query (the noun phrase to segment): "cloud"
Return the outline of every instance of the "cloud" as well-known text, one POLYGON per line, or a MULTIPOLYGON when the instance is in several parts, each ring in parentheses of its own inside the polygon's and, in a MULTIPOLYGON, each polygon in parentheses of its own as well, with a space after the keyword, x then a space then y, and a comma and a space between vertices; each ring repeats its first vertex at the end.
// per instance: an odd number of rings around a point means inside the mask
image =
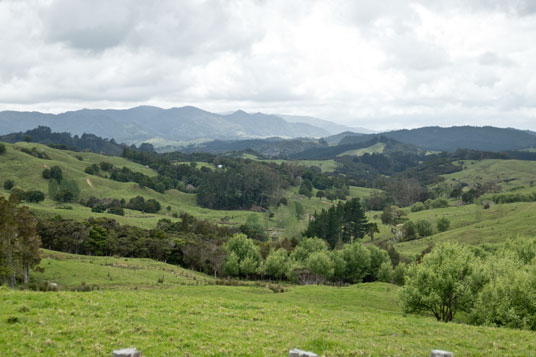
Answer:
POLYGON ((61 111, 86 107, 127 107, 144 104, 165 106, 197 105, 208 110, 226 111, 239 109, 318 116, 351 125, 382 129, 427 125, 486 124, 536 129, 536 78, 533 74, 536 57, 536 3, 529 0, 440 0, 432 2, 421 0, 352 1, 348 0, 321 1, 315 0, 287 1, 195 0, 127 1, 81 0, 15 1, 0 1, 0 109, 61 111))

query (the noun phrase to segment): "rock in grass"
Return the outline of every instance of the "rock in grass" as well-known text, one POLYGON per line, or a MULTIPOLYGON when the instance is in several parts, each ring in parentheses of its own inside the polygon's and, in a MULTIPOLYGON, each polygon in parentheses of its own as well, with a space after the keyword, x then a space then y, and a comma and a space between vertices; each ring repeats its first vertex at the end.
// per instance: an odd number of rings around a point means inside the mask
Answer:
POLYGON ((300 350, 298 349, 293 349, 289 351, 289 357, 318 357, 318 355, 312 352, 300 350))
POLYGON ((432 350, 431 355, 431 357, 454 357, 454 354, 451 352, 440 350, 432 350))
POLYGON ((125 348, 127 349, 115 350, 113 352, 113 357, 142 357, 142 353, 135 348, 125 348))

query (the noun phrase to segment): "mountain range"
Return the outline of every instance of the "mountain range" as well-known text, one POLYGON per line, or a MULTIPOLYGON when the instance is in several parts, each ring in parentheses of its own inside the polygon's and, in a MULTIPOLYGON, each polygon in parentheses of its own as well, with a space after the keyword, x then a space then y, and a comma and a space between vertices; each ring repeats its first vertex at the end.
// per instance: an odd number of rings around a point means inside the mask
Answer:
POLYGON ((153 140, 183 141, 204 139, 209 140, 221 140, 278 137, 285 138, 308 137, 314 137, 318 138, 331 135, 341 131, 352 129, 327 121, 315 118, 307 118, 316 122, 312 124, 304 122, 304 117, 295 117, 291 120, 285 120, 281 116, 258 113, 250 114, 241 110, 228 114, 216 114, 191 106, 176 108, 165 109, 149 106, 140 106, 129 109, 117 110, 84 109, 57 114, 51 114, 36 112, 26 112, 6 111, 0 112, 0 135, 29 130, 41 126, 46 126, 57 132, 69 132, 75 135, 90 133, 101 137, 112 138, 119 142, 136 143, 153 140))

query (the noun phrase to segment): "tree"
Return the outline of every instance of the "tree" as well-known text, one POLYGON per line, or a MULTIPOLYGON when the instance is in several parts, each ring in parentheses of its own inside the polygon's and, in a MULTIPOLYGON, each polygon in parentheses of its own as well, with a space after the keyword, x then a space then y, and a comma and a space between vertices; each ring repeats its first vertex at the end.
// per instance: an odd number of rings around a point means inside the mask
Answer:
POLYGON ((313 197, 312 196, 312 191, 313 187, 311 181, 310 181, 307 179, 305 179, 300 186, 299 191, 298 193, 304 195, 309 198, 313 197))
POLYGON ((415 228, 417 232, 421 238, 429 236, 433 234, 433 229, 432 225, 429 221, 425 220, 420 220, 416 222, 415 227, 415 228))
POLYGON ((370 223, 368 223, 367 228, 367 234, 370 236, 371 240, 372 242, 374 238, 374 233, 380 233, 377 223, 373 222, 370 223))
POLYGON ((0 143, 0 154, 4 154, 6 152, 6 148, 4 144, 2 143, 0 143))
POLYGON ((288 254, 284 248, 281 248, 276 251, 272 251, 267 257, 265 263, 265 272, 269 275, 276 279, 281 279, 284 274, 287 270, 287 266, 288 254))
POLYGON ((50 170, 50 178, 54 179, 59 184, 60 184, 63 178, 63 174, 61 168, 58 166, 53 166, 50 170))
POLYGON ((407 221, 403 226, 402 228, 403 238, 404 241, 408 241, 413 240, 417 238, 416 226, 415 225, 412 221, 407 221))
POLYGON ((450 221, 449 219, 445 217, 442 217, 438 219, 437 224, 437 228, 439 232, 443 232, 447 231, 450 225, 450 221))
POLYGON ((259 249, 254 243, 252 239, 247 238, 244 234, 234 234, 225 245, 225 249, 227 254, 225 268, 228 274, 233 275, 243 275, 247 277, 256 271, 262 259, 259 249), (236 269, 238 265, 238 274, 236 269))
POLYGON ((10 190, 15 186, 15 182, 13 180, 9 179, 4 181, 4 189, 9 191, 10 190))
POLYGON ((318 251, 313 253, 308 257, 306 262, 306 266, 310 271, 314 273, 322 276, 329 280, 333 276, 334 272, 334 264, 326 251, 318 251))
POLYGON ((28 144, 31 140, 31 137, 29 135, 25 135, 24 139, 28 144))
POLYGON ((360 283, 367 274, 370 268, 371 259, 371 255, 369 250, 363 246, 360 242, 355 242, 350 244, 345 245, 342 251, 342 256, 346 264, 345 265, 346 269, 344 274, 345 280, 349 281, 353 283, 360 283))
POLYGON ((39 249, 40 243, 40 237, 37 235, 36 228, 37 223, 27 207, 17 207, 18 201, 14 195, 7 200, 0 196, 0 279, 8 281, 11 287, 14 288, 17 276, 22 274, 25 282, 29 281, 29 270, 40 262, 39 249))
POLYGON ((466 310, 471 306, 477 290, 473 275, 473 262, 475 258, 468 248, 455 244, 445 244, 436 247, 432 252, 424 256, 421 265, 414 264, 410 266, 405 277, 405 286, 402 291, 401 296, 403 307, 406 312, 418 312, 427 311, 432 313, 438 321, 450 322, 457 312, 466 310))
POLYGON ((37 190, 33 190, 31 191, 27 191, 25 195, 25 200, 29 202, 38 203, 44 200, 45 198, 45 196, 43 192, 37 190))

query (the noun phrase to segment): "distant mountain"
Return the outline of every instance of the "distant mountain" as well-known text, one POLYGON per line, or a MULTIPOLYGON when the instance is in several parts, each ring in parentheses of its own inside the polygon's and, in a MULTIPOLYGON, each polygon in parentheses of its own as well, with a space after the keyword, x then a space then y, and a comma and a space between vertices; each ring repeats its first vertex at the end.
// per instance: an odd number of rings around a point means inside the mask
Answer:
POLYGON ((275 115, 284 119, 288 122, 293 123, 306 123, 323 129, 327 131, 332 135, 343 132, 350 132, 364 134, 371 134, 376 132, 365 128, 357 127, 351 127, 334 123, 330 121, 308 116, 300 116, 281 114, 275 114, 275 115))
MULTIPOLYGON (((536 147, 536 135, 520 130, 509 128, 461 126, 444 128, 440 127, 425 127, 417 129, 407 130, 400 130, 383 133, 381 135, 386 136, 401 142, 414 145, 428 150, 453 152, 459 149, 468 149, 484 151, 495 152, 526 149, 527 148, 536 147)), ((347 143, 352 142, 357 139, 348 137, 342 140, 347 143)))
POLYGON ((211 113, 198 108, 189 106, 178 108, 165 109, 148 106, 142 106, 123 110, 94 110, 86 109, 58 114, 48 114, 37 112, 22 112, 8 111, 0 112, 0 135, 28 130, 41 125, 49 127, 54 131, 69 132, 75 135, 90 133, 122 142, 135 143, 157 138, 165 140, 193 140, 202 138, 224 140, 244 138, 264 138, 277 136, 286 138, 303 137, 322 137, 330 134, 327 130, 305 123, 290 123, 275 115, 266 115, 261 113, 249 114, 243 111, 238 111, 225 115, 211 113))

